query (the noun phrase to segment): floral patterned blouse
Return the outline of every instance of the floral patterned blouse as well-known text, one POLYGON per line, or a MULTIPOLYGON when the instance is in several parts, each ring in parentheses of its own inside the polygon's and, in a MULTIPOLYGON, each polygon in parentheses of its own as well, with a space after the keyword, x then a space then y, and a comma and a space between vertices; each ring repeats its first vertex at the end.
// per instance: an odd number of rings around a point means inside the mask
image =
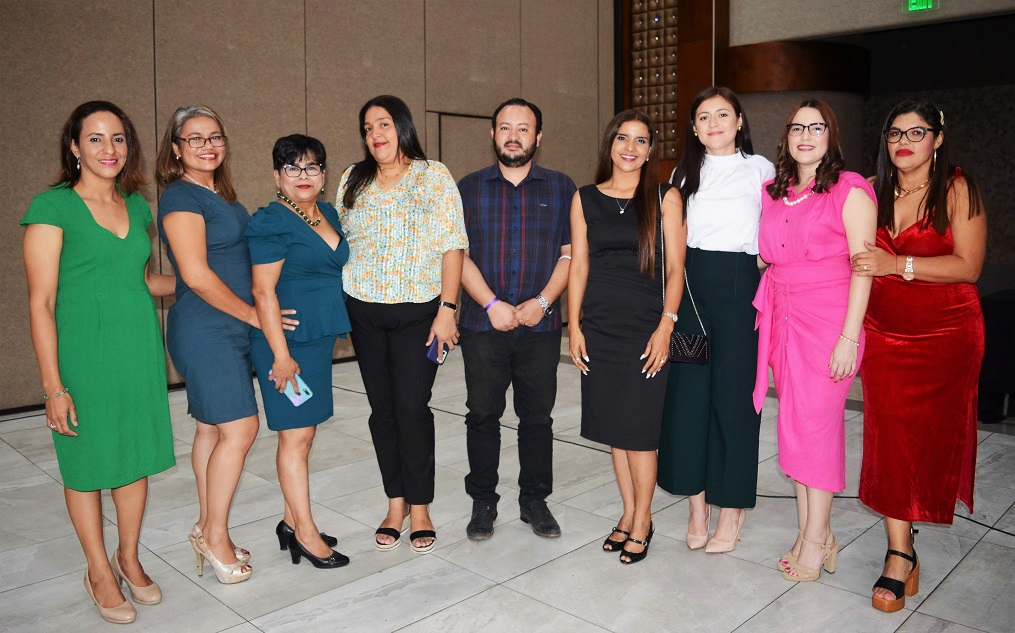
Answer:
POLYGON ((376 303, 422 303, 432 300, 441 293, 442 258, 446 251, 468 248, 468 238, 465 230, 461 198, 456 183, 445 165, 436 161, 414 160, 397 186, 382 192, 373 181, 361 191, 353 208, 347 209, 341 203, 352 167, 344 171, 338 190, 336 205, 352 254, 343 270, 343 282, 347 293, 359 300, 376 303))

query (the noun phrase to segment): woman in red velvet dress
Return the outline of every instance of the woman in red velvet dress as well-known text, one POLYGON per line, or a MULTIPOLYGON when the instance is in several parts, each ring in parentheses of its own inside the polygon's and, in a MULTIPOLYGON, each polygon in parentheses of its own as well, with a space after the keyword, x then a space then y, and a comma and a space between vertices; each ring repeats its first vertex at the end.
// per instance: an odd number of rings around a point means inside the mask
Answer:
POLYGON ((889 544, 883 574, 873 587, 872 605, 890 613, 903 608, 906 596, 918 593, 919 563, 914 550, 912 521, 952 524, 957 498, 972 511, 976 449, 977 384, 984 348, 983 318, 975 282, 980 274, 986 250, 986 221, 977 184, 949 163, 943 112, 929 101, 906 100, 895 107, 886 119, 874 183, 879 205, 877 243, 851 258, 855 274, 875 277, 866 319, 867 349, 860 371, 864 389, 864 445, 859 496, 866 505, 885 516, 889 544))

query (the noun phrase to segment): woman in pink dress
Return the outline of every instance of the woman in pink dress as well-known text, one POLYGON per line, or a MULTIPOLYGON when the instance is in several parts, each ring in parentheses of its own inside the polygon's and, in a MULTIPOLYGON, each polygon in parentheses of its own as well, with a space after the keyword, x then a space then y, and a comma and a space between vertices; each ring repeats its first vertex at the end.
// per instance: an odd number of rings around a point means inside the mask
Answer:
POLYGON ((768 264, 753 305, 758 309, 759 350, 754 402, 760 412, 768 387, 768 365, 772 366, 779 403, 778 422, 779 465, 795 481, 799 534, 792 548, 778 563, 787 581, 811 581, 818 578, 821 566, 833 573, 839 545, 829 528, 833 493, 845 489, 844 411, 846 396, 863 353, 863 320, 871 287, 871 278, 852 275, 849 256, 865 250, 864 243, 873 241, 876 229, 876 208, 874 190, 858 173, 844 171, 837 121, 830 107, 820 100, 805 100, 792 112, 779 145, 775 179, 766 185, 759 236, 760 257, 768 264))

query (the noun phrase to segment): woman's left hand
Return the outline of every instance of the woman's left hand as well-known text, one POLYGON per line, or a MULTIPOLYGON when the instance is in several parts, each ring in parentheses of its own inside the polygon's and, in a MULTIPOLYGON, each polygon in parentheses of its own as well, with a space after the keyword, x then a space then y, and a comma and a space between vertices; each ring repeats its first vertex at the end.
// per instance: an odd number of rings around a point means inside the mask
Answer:
POLYGON ((285 391, 287 383, 292 383, 294 391, 299 392, 299 387, 296 382, 295 378, 295 374, 301 373, 298 363, 292 357, 280 358, 275 357, 268 378, 274 382, 276 390, 280 393, 285 391))
POLYGON ((434 320, 430 329, 426 344, 429 347, 436 337, 438 341, 438 348, 444 344, 448 345, 449 350, 453 350, 459 339, 459 334, 453 311, 443 308, 438 308, 438 313, 434 320))
POLYGON ((670 339, 673 327, 671 322, 668 327, 662 324, 653 332, 640 359, 646 361, 641 372, 646 375, 646 379, 654 377, 663 367, 668 359, 670 339))
POLYGON ((843 379, 854 375, 857 368, 858 347, 852 343, 844 340, 840 338, 833 348, 829 363, 830 377, 834 382, 838 382, 843 379))
POLYGON ((896 263, 896 256, 881 248, 864 240, 866 252, 860 251, 851 258, 851 264, 853 273, 859 276, 872 277, 898 274, 896 263))

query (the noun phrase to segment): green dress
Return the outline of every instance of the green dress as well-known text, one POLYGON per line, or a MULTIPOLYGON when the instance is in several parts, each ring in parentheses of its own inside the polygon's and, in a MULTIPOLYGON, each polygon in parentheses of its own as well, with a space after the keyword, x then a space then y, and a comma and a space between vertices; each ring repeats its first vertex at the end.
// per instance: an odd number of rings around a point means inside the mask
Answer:
POLYGON ((130 223, 128 234, 122 240, 96 223, 85 203, 73 189, 61 185, 35 196, 20 225, 49 224, 64 230, 55 313, 60 374, 74 401, 78 419, 77 438, 52 433, 64 486, 81 492, 120 487, 176 465, 168 403, 164 348, 154 301, 144 280, 145 267, 152 251, 147 229, 153 218, 144 197, 136 193, 125 196, 130 223))

